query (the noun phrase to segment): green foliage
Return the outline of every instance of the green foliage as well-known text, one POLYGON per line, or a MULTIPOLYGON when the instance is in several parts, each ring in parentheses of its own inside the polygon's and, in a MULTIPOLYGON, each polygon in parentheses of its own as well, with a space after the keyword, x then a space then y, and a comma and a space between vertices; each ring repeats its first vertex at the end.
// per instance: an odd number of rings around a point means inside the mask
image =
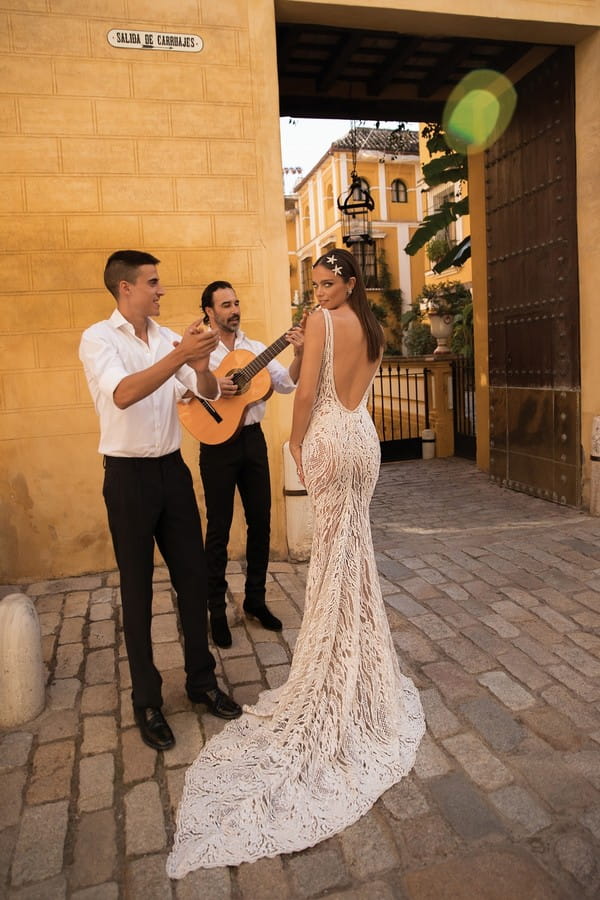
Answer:
POLYGON ((440 274, 451 267, 456 266, 461 266, 471 255, 471 249, 470 236, 466 237, 458 245, 454 244, 450 246, 447 253, 439 258, 431 267, 436 274, 440 274))
MULTIPOLYGON (((422 135, 426 140, 426 145, 430 154, 441 154, 422 166, 424 180, 431 188, 446 183, 465 182, 468 177, 468 165, 467 156, 456 152, 447 145, 440 123, 432 123, 424 126, 422 135)), ((468 196, 453 200, 445 200, 439 210, 424 217, 423 221, 404 249, 408 255, 413 256, 453 222, 469 212, 468 196)))
POLYGON ((432 352, 436 345, 435 339, 431 337, 429 326, 424 322, 424 318, 430 314, 450 315, 454 316, 454 326, 450 344, 452 351, 458 355, 473 358, 473 305, 471 292, 462 282, 445 281, 434 285, 424 285, 419 295, 409 310, 402 315, 401 322, 405 334, 404 343, 410 355, 425 355, 432 352), (431 338, 432 346, 427 344, 424 328, 431 338), (428 349, 422 350, 423 345, 428 349))
POLYGON ((405 344, 408 356, 424 356, 432 354, 437 345, 436 339, 432 336, 429 325, 422 322, 415 322, 407 331, 405 339, 405 344))
POLYGON ((465 305, 472 302, 471 290, 461 282, 448 280, 434 284, 424 285, 416 301, 416 305, 421 306, 421 301, 431 309, 435 308, 439 314, 451 314, 455 316, 463 312, 465 305))
POLYGON ((459 200, 451 201, 445 201, 437 212, 423 216, 423 221, 403 250, 408 254, 413 256, 440 232, 448 227, 451 223, 469 212, 468 197, 464 197, 459 200))
POLYGON ((454 327, 450 344, 452 352, 459 356, 462 356, 468 359, 473 359, 474 352, 473 343, 473 304, 472 299, 465 303, 462 309, 456 316, 454 322, 454 327))
POLYGON ((426 251, 428 258, 432 263, 436 263, 446 255, 450 251, 451 247, 450 243, 447 239, 439 237, 435 237, 427 243, 426 251))
POLYGON ((311 292, 303 292, 302 300, 301 304, 295 307, 292 318, 292 325, 296 325, 300 323, 305 312, 310 310, 314 304, 314 299, 311 292))
POLYGON ((466 157, 462 154, 453 152, 446 155, 435 158, 422 166, 423 175, 427 184, 432 187, 451 182, 463 182, 466 178, 466 157))
POLYGON ((422 135, 427 141, 426 146, 431 154, 440 153, 448 154, 452 152, 446 142, 441 123, 435 122, 425 124, 422 131, 422 135))
POLYGON ((403 331, 401 322, 402 312, 402 301, 403 297, 401 289, 392 287, 392 279, 384 248, 378 255, 378 274, 379 286, 387 309, 385 322, 380 320, 381 324, 386 324, 394 340, 386 346, 386 354, 397 354, 402 345, 403 331))
POLYGON ((370 302, 369 304, 378 322, 383 326, 386 324, 387 320, 388 313, 384 306, 380 304, 374 302, 370 302))

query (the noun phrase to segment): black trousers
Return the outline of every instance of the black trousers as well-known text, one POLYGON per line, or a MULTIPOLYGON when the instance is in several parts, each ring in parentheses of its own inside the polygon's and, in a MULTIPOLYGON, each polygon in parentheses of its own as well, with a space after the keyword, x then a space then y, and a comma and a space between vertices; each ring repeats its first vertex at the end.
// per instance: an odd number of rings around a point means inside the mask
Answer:
POLYGON ((161 687, 162 679, 153 661, 151 634, 154 556, 155 541, 168 568, 177 599, 184 640, 186 687, 189 691, 203 691, 216 686, 214 659, 207 646, 207 583, 201 524, 190 472, 178 451, 161 458, 127 458, 105 457, 104 497, 117 564, 119 568, 124 632, 132 682, 133 707, 160 707, 162 703, 161 687))
POLYGON ((225 575, 228 556, 227 549, 233 515, 236 486, 242 501, 247 526, 245 602, 249 609, 265 604, 266 576, 269 559, 270 533, 271 490, 266 442, 260 424, 242 427, 240 434, 232 441, 219 445, 200 444, 200 470, 205 496, 207 520, 206 547, 209 592, 208 605, 212 616, 225 615, 227 583, 225 575))

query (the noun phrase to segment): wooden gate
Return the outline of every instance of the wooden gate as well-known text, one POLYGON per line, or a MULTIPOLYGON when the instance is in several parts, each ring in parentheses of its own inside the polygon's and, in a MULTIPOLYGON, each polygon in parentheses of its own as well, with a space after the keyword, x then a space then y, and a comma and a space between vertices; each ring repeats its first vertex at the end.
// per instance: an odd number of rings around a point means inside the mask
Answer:
POLYGON ((580 449, 579 299, 578 290, 575 167, 574 65, 572 48, 561 48, 517 85, 518 105, 509 129, 486 154, 486 185, 490 391, 490 475, 498 483, 554 501, 576 506, 580 503, 580 449))

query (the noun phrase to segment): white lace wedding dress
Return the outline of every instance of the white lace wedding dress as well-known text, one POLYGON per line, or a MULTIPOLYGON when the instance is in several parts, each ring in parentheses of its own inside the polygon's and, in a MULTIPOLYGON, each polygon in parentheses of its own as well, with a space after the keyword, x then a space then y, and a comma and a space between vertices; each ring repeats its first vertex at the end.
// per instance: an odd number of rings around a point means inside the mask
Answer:
POLYGON ((366 405, 368 390, 356 410, 347 410, 337 398, 333 376, 333 330, 329 312, 325 309, 326 341, 317 402, 303 444, 303 465, 307 489, 314 507, 314 537, 307 579, 305 610, 288 680, 280 689, 262 693, 257 704, 207 742, 188 772, 179 809, 174 846, 167 861, 168 876, 179 879, 196 868, 234 865, 304 849, 343 830, 367 812, 380 795, 410 771, 425 727, 421 704, 414 684, 400 673, 384 609, 371 539, 369 505, 378 476, 381 448, 366 405))

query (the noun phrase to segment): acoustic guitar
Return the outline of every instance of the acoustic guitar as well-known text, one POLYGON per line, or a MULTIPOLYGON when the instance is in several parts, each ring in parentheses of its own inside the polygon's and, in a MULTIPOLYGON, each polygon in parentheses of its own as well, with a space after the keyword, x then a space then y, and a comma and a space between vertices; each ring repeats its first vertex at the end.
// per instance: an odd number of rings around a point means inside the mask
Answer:
POLYGON ((237 394, 209 402, 195 397, 187 403, 178 403, 178 411, 180 422, 195 438, 203 443, 214 445, 225 443, 235 437, 241 429, 246 411, 250 405, 267 399, 272 392, 270 374, 264 369, 269 362, 289 345, 285 333, 257 356, 244 349, 230 351, 213 373, 217 379, 231 376, 237 387, 237 394))

